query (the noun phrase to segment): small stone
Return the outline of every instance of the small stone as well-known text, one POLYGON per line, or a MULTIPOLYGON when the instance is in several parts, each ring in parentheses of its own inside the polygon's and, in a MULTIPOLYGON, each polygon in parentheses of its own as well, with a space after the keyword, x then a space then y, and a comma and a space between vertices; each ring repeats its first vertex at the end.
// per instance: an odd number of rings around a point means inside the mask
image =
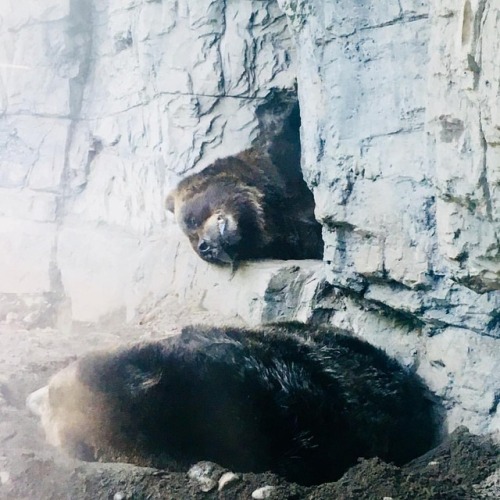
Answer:
POLYGON ((217 486, 218 482, 218 478, 221 474, 216 465, 212 463, 207 461, 203 461, 196 464, 191 467, 188 472, 188 477, 194 481, 198 482, 200 490, 203 492, 208 492, 212 490, 217 486))
POLYGON ((383 500, 393 500, 393 497, 383 497, 383 500))
POLYGON ((120 492, 116 492, 113 497, 113 500, 125 500, 126 498, 126 494, 124 492, 118 491, 120 492))
POLYGON ((252 495, 251 495, 253 499, 258 500, 262 500, 266 499, 271 498, 274 493, 276 489, 275 487, 271 486, 268 485, 257 489, 257 490, 253 491, 252 495))
POLYGON ((10 480, 10 473, 7 471, 0 471, 0 484, 3 484, 1 485, 8 483, 10 480))
POLYGON ((218 484, 218 491, 222 490, 231 484, 239 480, 240 480, 240 476, 232 472, 225 472, 220 478, 218 484))
POLYGON ((217 482, 212 479, 208 478, 206 479, 200 480, 200 490, 203 492, 208 492, 212 490, 217 486, 217 482))
POLYGON ((437 461, 432 461, 427 465, 432 466, 438 466, 439 464, 439 462, 437 461))

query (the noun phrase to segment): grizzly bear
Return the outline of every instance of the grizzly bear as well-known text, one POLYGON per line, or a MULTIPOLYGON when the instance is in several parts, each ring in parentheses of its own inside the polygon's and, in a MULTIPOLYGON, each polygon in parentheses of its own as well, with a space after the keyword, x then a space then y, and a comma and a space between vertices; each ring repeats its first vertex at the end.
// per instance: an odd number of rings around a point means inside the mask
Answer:
POLYGON ((270 470, 292 481, 307 485, 336 480, 361 457, 377 457, 400 465, 425 452, 435 443, 439 427, 435 403, 420 380, 378 349, 358 339, 333 329, 294 324, 269 325, 253 330, 240 328, 195 326, 187 327, 177 336, 85 356, 54 376, 37 403, 48 441, 85 460, 119 461, 184 471, 196 461, 209 460, 238 472, 270 470))
POLYGON ((314 217, 314 201, 302 178, 298 179, 296 175, 286 175, 285 166, 280 169, 271 156, 260 148, 255 147, 236 155, 218 160, 200 172, 183 179, 167 198, 167 209, 174 213, 181 228, 188 237, 193 248, 202 259, 215 264, 228 264, 234 266, 241 260, 265 258, 286 259, 322 259, 323 245, 321 237, 321 226, 314 217))

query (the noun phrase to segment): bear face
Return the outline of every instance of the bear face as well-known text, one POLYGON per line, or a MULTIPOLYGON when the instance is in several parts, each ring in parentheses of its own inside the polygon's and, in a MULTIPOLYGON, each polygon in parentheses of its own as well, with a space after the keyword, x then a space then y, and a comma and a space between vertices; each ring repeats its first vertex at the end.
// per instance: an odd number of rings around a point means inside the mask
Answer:
POLYGON ((110 416, 108 411, 111 407, 100 394, 93 391, 82 382, 79 377, 77 364, 73 363, 55 375, 51 380, 50 384, 31 394, 27 400, 27 406, 35 414, 41 418, 41 422, 44 429, 47 442, 53 446, 61 448, 77 458, 88 461, 96 460, 99 455, 98 450, 109 443, 109 428, 110 416))
POLYGON ((232 264, 240 252, 239 246, 242 240, 241 221, 240 212, 247 203, 242 203, 238 211, 232 208, 229 198, 231 194, 230 187, 216 184, 207 187, 204 192, 183 200, 177 199, 176 204, 178 208, 175 213, 179 225, 188 238, 194 250, 202 259, 215 264, 232 264))
POLYGON ((204 220, 197 219, 188 215, 183 221, 181 227, 188 237, 192 247, 202 259, 208 262, 218 264, 232 264, 236 257, 236 249, 238 244, 241 240, 238 224, 233 215, 225 212, 221 208, 204 220))
POLYGON ((210 460, 239 472, 272 470, 291 481, 310 484, 336 480, 361 457, 378 457, 400 465, 425 452, 433 445, 438 433, 436 406, 420 381, 379 350, 364 342, 334 330, 296 324, 280 324, 255 330, 196 326, 184 328, 180 335, 155 342, 143 343, 112 351, 87 355, 54 376, 47 387, 38 393, 39 404, 27 403, 37 407, 48 439, 74 456, 88 460, 123 461, 181 471, 201 460, 210 460))
POLYGON ((214 264, 229 264, 233 267, 238 260, 266 258, 289 259, 322 258, 321 227, 314 218, 313 206, 309 198, 302 204, 304 188, 296 179, 288 184, 280 172, 265 153, 252 149, 235 156, 218 160, 200 172, 187 177, 168 195, 166 203, 167 209, 174 213, 179 225, 188 238, 194 250, 203 259, 214 264))

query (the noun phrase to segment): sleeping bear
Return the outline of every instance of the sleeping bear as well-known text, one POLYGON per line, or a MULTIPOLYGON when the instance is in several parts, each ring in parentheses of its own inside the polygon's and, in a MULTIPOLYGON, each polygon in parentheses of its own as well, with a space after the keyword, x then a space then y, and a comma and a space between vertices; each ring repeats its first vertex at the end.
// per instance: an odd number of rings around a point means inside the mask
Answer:
POLYGON ((436 406, 423 384, 380 350, 358 339, 333 329, 325 329, 293 323, 270 325, 253 330, 239 328, 196 326, 186 327, 180 335, 85 356, 55 375, 47 386, 28 397, 28 405, 40 414, 48 442, 83 460, 121 461, 173 470, 185 470, 199 460, 210 460, 238 472, 272 471, 291 481, 306 485, 336 480, 361 457, 377 457, 400 465, 429 450, 435 443, 439 430, 436 406))
POLYGON ((287 259, 321 259, 323 254, 323 243, 321 235, 321 226, 314 217, 314 200, 301 175, 299 165, 297 173, 283 158, 286 145, 272 155, 258 147, 247 150, 237 155, 220 159, 200 172, 187 177, 168 195, 166 203, 167 209, 174 213, 178 224, 189 239, 194 250, 203 259, 214 264, 235 266, 241 260, 264 258, 287 259))

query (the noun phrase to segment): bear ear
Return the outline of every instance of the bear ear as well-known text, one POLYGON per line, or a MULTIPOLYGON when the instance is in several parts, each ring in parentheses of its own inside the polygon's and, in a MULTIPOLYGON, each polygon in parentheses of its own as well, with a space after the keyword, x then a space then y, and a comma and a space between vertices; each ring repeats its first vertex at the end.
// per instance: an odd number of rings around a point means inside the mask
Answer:
POLYGON ((167 196, 167 197, 165 201, 165 205, 167 210, 175 214, 175 191, 177 190, 172 190, 167 196))

